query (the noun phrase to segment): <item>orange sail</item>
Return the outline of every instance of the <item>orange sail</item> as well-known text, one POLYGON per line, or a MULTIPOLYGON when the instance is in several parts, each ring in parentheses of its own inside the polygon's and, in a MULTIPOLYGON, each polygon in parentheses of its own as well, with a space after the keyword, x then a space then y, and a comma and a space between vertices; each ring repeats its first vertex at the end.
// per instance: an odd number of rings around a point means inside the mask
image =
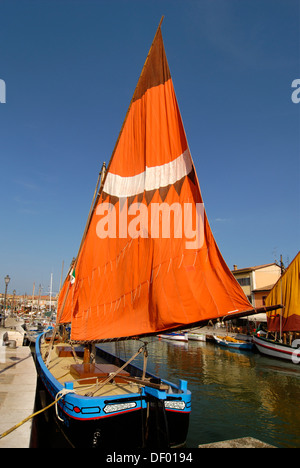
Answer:
POLYGON ((298 253, 285 272, 278 280, 270 292, 266 299, 266 305, 271 306, 275 304, 283 304, 282 312, 276 313, 275 311, 267 313, 267 322, 269 331, 280 331, 285 332, 289 331, 298 332, 300 331, 300 251, 298 253))
POLYGON ((222 258, 211 231, 205 212, 198 182, 188 145, 165 53, 161 31, 159 26, 147 58, 105 176, 76 265, 76 277, 72 299, 69 291, 62 316, 72 318, 71 338, 75 341, 97 341, 147 335, 177 328, 204 323, 211 319, 237 315, 253 309, 222 258))
POLYGON ((69 323, 72 321, 73 299, 74 288, 73 285, 73 281, 69 274, 65 280, 60 292, 58 300, 57 309, 57 318, 59 319, 59 323, 63 324, 64 323, 69 323))

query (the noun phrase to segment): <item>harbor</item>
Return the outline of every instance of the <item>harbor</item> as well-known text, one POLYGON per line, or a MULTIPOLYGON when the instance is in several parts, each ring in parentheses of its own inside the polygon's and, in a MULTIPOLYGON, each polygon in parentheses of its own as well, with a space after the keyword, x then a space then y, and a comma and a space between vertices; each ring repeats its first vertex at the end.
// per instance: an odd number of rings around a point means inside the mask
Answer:
MULTIPOLYGON (((133 354, 138 368, 145 366, 145 357, 135 351, 143 344, 148 359, 147 374, 160 376, 162 383, 174 382, 172 393, 177 390, 192 394, 190 421, 185 446, 189 448, 297 448, 300 443, 300 416, 296 410, 300 395, 299 351, 297 333, 286 333, 284 325, 289 324, 290 310, 297 310, 298 275, 300 255, 299 253, 271 290, 270 297, 275 293, 279 284, 287 284, 286 293, 280 295, 283 303, 288 305, 280 321, 276 315, 259 314, 255 316, 225 321, 218 320, 204 326, 150 336, 137 340, 118 341, 96 345, 97 363, 102 352, 114 354, 120 363, 130 361, 133 354), (266 329, 271 325, 273 330, 268 339, 266 329), (261 341, 268 349, 267 353, 261 347, 261 341), (277 349, 276 353, 270 351, 271 347, 277 349), (292 348, 292 337, 296 339, 292 348), (294 300, 297 306, 291 306, 294 300)), ((41 314, 36 322, 32 316, 14 314, 10 311, 3 321, 4 327, 0 328, 0 377, 1 389, 0 412, 0 447, 29 448, 76 448, 57 426, 54 407, 45 411, 47 396, 37 370, 36 342, 40 333, 48 329, 49 323, 41 314), (22 385, 22 395, 18 392, 22 385)), ((56 351, 53 356, 56 373, 68 375, 67 380, 73 379, 74 375, 65 372, 74 365, 78 368, 79 352, 58 342, 56 346, 67 358, 59 372, 56 351)), ((109 391, 116 392, 114 384, 109 391)), ((80 384, 75 391, 80 392, 80 384)))
MULTIPOLYGON (((297 448, 300 443, 300 415, 296 410, 300 396, 300 367, 283 361, 263 356, 256 351, 242 351, 227 349, 218 346, 210 339, 215 329, 211 327, 195 330, 204 333, 209 339, 205 341, 190 340, 184 343, 164 339, 152 338, 148 342, 149 362, 149 370, 167 380, 186 379, 193 396, 186 448, 265 448, 269 447, 286 448, 297 448)), ((0 434, 44 407, 40 399, 43 394, 40 380, 37 375, 34 360, 34 354, 28 346, 20 346, 13 348, 4 345, 0 348, 1 356, 1 378, 0 434), (24 390, 23 399, 19 400, 17 391, 21 382, 24 390)), ((69 444, 60 431, 51 416, 51 412, 39 414, 0 440, 0 447, 45 448, 70 448, 69 444)), ((126 359, 136 347, 137 343, 133 341, 106 344, 101 347, 109 350, 126 359)), ((218 328, 218 334, 226 333, 226 329, 218 328)), ((137 364, 142 366, 142 359, 137 358, 137 364)))
MULTIPOLYGON (((151 369, 154 373, 160 373, 166 380, 186 379, 193 396, 189 430, 187 440, 187 448, 194 448, 206 444, 210 444, 250 437, 277 448, 297 448, 300 444, 300 414, 298 410, 300 394, 300 370, 298 366, 264 356, 255 351, 241 351, 222 348, 211 342, 197 342, 179 343, 162 339, 154 339, 148 346, 151 369)), ((126 356, 132 352, 133 343, 127 342, 120 346, 119 352, 126 356)))
POLYGON ((0 232, 2 287, 0 291, 0 448, 53 448, 98 449, 99 459, 109 453, 106 462, 139 462, 141 455, 122 456, 119 452, 150 451, 152 461, 200 462, 200 448, 298 448, 300 444, 300 259, 298 225, 299 201, 293 188, 299 186, 297 116, 294 104, 300 103, 295 33, 298 29, 294 5, 270 7, 270 0, 262 0, 260 8, 251 9, 247 2, 188 2, 173 6, 167 1, 147 5, 116 0, 118 7, 104 2, 66 2, 57 9, 51 2, 41 2, 41 8, 35 9, 30 1, 19 2, 18 15, 8 2, 0 8, 6 25, 0 36, 6 47, 3 65, 5 80, 0 79, 0 111, 4 162, 1 188, 6 201, 2 215, 5 222, 0 232), (281 33, 281 46, 274 49, 274 31, 281 33), (226 92, 217 92, 222 83, 226 92))
MULTIPOLYGON (((18 424, 29 416, 34 413, 36 392, 37 374, 35 364, 32 355, 31 350, 29 346, 17 346, 16 340, 10 340, 11 344, 2 346, 3 334, 7 333, 6 329, 0 327, 0 434, 1 434, 18 424), (20 394, 20 388, 22 388, 22 394, 20 394)), ((32 420, 30 420, 5 437, 0 439, 0 448, 27 448, 30 446, 31 436, 32 420)))

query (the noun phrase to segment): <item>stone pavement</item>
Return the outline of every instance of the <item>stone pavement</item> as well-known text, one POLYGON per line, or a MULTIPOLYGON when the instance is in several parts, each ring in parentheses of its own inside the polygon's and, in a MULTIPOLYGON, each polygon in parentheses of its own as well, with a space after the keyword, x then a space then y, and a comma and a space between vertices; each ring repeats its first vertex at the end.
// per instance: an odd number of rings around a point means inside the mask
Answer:
MULTIPOLYGON (((24 346, 20 346, 13 349, 6 346, 2 346, 2 336, 0 336, 0 435, 29 416, 34 413, 35 396, 36 390, 37 376, 35 364, 29 347, 24 346)), ((31 430, 32 420, 30 420, 5 437, 0 440, 0 448, 28 448, 30 444, 31 430)))

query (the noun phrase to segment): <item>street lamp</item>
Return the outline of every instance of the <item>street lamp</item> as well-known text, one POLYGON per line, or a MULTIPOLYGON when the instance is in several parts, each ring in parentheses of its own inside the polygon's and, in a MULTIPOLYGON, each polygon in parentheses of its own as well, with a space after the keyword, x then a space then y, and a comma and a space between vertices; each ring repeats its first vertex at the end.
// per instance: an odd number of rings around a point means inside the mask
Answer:
POLYGON ((5 315, 6 305, 7 291, 8 285, 10 281, 10 279, 9 275, 6 275, 5 279, 4 277, 5 284, 5 288, 4 305, 4 311, 2 321, 4 328, 5 326, 5 315))

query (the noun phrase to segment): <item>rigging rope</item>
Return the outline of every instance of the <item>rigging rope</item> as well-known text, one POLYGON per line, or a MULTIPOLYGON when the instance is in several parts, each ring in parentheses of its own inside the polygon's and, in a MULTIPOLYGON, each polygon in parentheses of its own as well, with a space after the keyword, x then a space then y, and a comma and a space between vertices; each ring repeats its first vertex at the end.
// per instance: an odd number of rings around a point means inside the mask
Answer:
POLYGON ((146 349, 147 345, 147 343, 143 343, 145 344, 136 352, 136 354, 131 357, 128 361, 124 363, 122 367, 121 367, 115 372, 110 373, 106 380, 100 383, 98 381, 95 385, 95 388, 93 392, 89 392, 84 396, 89 396, 89 397, 93 396, 96 392, 111 380, 113 379, 132 361, 142 352, 146 349))

